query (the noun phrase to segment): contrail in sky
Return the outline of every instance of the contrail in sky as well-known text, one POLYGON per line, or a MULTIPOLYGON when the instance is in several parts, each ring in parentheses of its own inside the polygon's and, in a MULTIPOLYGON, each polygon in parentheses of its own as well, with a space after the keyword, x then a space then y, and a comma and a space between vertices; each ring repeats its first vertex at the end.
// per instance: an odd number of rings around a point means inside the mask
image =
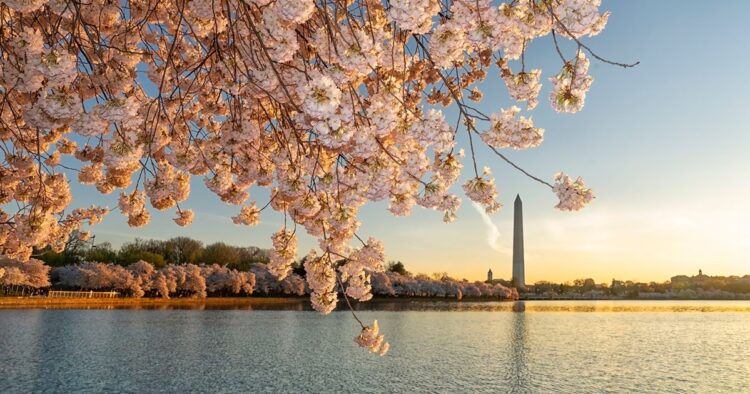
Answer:
POLYGON ((500 231, 491 218, 486 212, 482 205, 472 201, 472 205, 482 218, 483 221, 486 227, 487 232, 486 236, 487 244, 494 250, 504 254, 510 254, 510 250, 502 246, 499 242, 501 235, 500 231))

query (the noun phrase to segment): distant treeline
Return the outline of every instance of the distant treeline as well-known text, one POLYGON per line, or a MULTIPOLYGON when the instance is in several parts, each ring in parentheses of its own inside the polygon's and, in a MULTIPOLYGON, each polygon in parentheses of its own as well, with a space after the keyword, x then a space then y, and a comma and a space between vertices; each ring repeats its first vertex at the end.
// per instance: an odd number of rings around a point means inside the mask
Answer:
POLYGON ((45 262, 48 266, 57 267, 76 264, 87 261, 105 262, 123 266, 127 266, 138 261, 146 261, 158 269, 168 265, 193 264, 218 264, 241 271, 248 271, 254 263, 268 263, 270 250, 253 247, 240 247, 218 242, 205 245, 200 241, 187 237, 175 237, 168 240, 144 240, 140 239, 124 244, 118 249, 114 249, 110 243, 106 242, 95 244, 90 241, 82 241, 73 235, 63 251, 58 253, 47 250, 37 251, 34 257, 45 262))
POLYGON ((553 283, 545 281, 536 282, 533 286, 527 287, 527 292, 541 296, 564 296, 572 298, 614 298, 637 299, 750 299, 750 275, 741 276, 709 276, 701 273, 694 276, 681 275, 672 277, 670 281, 643 283, 613 279, 610 284, 604 283, 597 284, 592 278, 576 280, 572 283, 553 283))

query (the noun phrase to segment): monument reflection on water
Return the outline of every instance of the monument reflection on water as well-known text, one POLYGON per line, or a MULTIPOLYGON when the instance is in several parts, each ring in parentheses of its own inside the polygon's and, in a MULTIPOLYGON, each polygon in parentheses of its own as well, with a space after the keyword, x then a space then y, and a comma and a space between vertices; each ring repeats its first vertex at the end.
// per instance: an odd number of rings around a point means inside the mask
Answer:
POLYGON ((512 310, 515 312, 512 317, 512 323, 508 341, 510 347, 509 352, 510 356, 508 369, 506 377, 506 381, 510 382, 510 386, 514 388, 513 392, 523 392, 530 388, 530 380, 531 376, 529 369, 527 358, 528 356, 527 325, 524 301, 518 301, 513 304, 512 310))

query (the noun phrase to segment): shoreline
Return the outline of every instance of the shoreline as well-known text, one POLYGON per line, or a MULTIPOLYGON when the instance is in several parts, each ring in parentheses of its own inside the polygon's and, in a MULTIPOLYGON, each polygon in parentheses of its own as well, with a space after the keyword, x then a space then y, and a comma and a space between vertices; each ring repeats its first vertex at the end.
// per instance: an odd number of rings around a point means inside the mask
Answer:
POLYGON ((246 305, 255 306, 292 305, 300 303, 307 299, 302 297, 222 297, 192 298, 186 297, 165 299, 161 298, 129 298, 125 297, 117 298, 52 298, 44 296, 26 297, 2 296, 0 300, 0 309, 24 309, 66 307, 73 309, 79 307, 114 306, 132 307, 145 306, 174 306, 172 307, 201 305, 216 306, 246 305))
MULTIPOLYGON (((750 302, 746 300, 684 300, 622 299, 522 300, 503 300, 483 298, 457 300, 453 298, 431 297, 378 297, 366 302, 353 304, 355 311, 470 311, 557 312, 708 312, 750 312, 750 302), (704 305, 703 301, 713 301, 723 305, 704 305)), ((109 299, 28 297, 1 296, 0 301, 0 310, 37 309, 69 309, 92 310, 100 309, 109 310, 121 309, 126 310, 226 310, 313 311, 308 297, 218 297, 196 298, 113 298, 109 299)), ((336 310, 347 310, 345 303, 341 300, 336 310)))
MULTIPOLYGON (((116 298, 53 298, 42 296, 19 297, 15 296, 0 296, 0 309, 21 308, 38 308, 62 306, 78 307, 104 305, 121 306, 191 306, 195 305, 218 306, 242 305, 253 306, 276 306, 309 304, 309 296, 288 296, 284 297, 274 296, 226 297, 183 297, 166 299, 145 297, 141 298, 122 297, 116 298)), ((363 303, 352 301, 355 307, 369 304, 390 303, 411 303, 415 302, 434 303, 476 303, 499 302, 508 303, 518 301, 486 298, 465 299, 461 301, 454 298, 434 297, 379 297, 363 303)), ((343 305, 343 299, 339 299, 339 306, 343 305)))

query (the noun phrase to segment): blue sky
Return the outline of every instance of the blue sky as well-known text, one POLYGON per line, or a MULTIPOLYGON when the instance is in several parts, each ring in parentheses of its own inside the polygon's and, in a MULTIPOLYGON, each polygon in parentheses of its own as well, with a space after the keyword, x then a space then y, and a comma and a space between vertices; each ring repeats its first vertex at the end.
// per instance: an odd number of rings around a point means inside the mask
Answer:
MULTIPOLYGON (((392 217, 383 203, 370 204, 361 211, 361 235, 379 237, 385 244, 388 258, 402 260, 412 272, 446 271, 459 277, 480 280, 491 267, 497 277, 510 277, 509 247, 512 243, 512 202, 517 192, 524 198, 528 282, 544 279, 562 281, 588 276, 604 282, 612 278, 640 280, 667 280, 672 274, 695 273, 700 267, 708 274, 750 274, 750 210, 745 202, 750 200, 750 132, 747 114, 750 110, 750 24, 745 20, 750 13, 750 2, 646 1, 604 1, 603 8, 613 11, 606 30, 586 42, 601 56, 622 62, 641 61, 636 68, 624 69, 592 60, 590 72, 595 79, 582 112, 573 115, 555 113, 548 104, 549 78, 561 67, 549 36, 532 43, 526 56, 527 67, 543 69, 543 88, 539 106, 529 113, 537 125, 546 129, 544 144, 532 150, 506 152, 510 158, 535 175, 548 180, 558 171, 581 176, 596 193, 596 201, 579 213, 562 213, 553 208, 556 198, 552 192, 509 167, 487 149, 479 148, 478 164, 492 167, 505 208, 491 217, 501 236, 492 242, 487 240, 488 228, 477 211, 465 200, 455 224, 442 224, 440 213, 416 208, 411 217, 392 217)), ((93 229, 98 241, 109 241, 116 245, 134 238, 167 238, 184 234, 208 243, 218 241, 239 245, 271 246, 269 235, 281 226, 280 216, 267 213, 262 224, 251 228, 234 226, 229 219, 239 208, 222 203, 196 178, 190 199, 183 205, 196 211, 196 220, 190 228, 180 228, 171 221, 174 211, 152 212, 153 222, 142 229, 131 229, 117 211, 93 229)), ((495 69, 480 87, 486 95, 479 108, 487 114, 512 105, 495 69)), ((101 197, 92 187, 75 185, 72 190, 79 205, 94 203, 116 207, 116 194, 101 197)), ((251 197, 265 204, 268 192, 253 188, 251 197)), ((304 252, 316 243, 304 236, 299 249, 304 252)), ((463 176, 470 176, 468 160, 463 176)), ((566 45, 568 57, 575 49, 566 45)), ((463 133, 459 143, 466 146, 463 133)))

